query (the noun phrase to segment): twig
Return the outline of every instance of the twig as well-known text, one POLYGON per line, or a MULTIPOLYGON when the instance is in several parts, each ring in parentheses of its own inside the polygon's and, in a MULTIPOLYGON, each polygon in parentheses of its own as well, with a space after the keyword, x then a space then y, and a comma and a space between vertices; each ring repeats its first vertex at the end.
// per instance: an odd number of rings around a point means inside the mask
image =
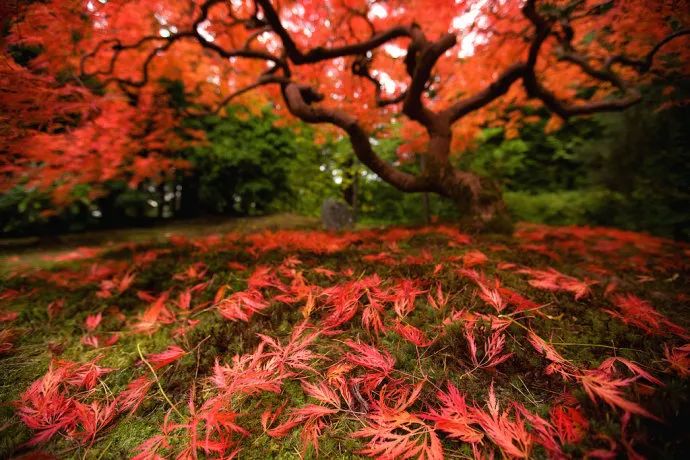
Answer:
POLYGON ((181 418, 183 418, 182 414, 179 411, 173 403, 169 398, 163 389, 159 379, 154 369, 150 364, 144 357, 140 347, 140 343, 137 342, 137 350, 140 358, 147 366, 150 370, 153 375, 158 387, 160 392, 164 398, 168 403, 177 415, 181 418))
POLYGON ((644 352, 644 350, 637 349, 633 348, 621 347, 614 346, 601 344, 589 344, 583 343, 561 342, 550 342, 552 345, 571 346, 596 347, 601 348, 606 348, 616 350, 627 350, 639 352, 644 352))

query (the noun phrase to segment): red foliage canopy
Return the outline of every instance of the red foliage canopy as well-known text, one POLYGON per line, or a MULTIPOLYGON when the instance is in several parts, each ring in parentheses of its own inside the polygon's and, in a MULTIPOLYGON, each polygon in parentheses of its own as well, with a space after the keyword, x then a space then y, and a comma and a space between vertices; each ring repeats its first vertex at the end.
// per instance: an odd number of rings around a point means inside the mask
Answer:
POLYGON ((470 146, 478 128, 487 124, 504 124, 511 135, 522 122, 530 122, 520 107, 544 105, 554 116, 551 128, 567 117, 627 108, 640 100, 640 86, 656 79, 690 74, 690 4, 687 0, 654 2, 611 0, 459 0, 455 1, 363 0, 302 1, 236 0, 57 0, 30 3, 17 0, 6 9, 13 14, 2 42, 0 129, 4 154, 0 163, 4 189, 24 180, 31 186, 53 187, 57 201, 67 200, 69 190, 79 183, 96 183, 113 178, 127 178, 133 185, 145 178, 152 178, 185 164, 166 158, 166 153, 185 143, 175 129, 179 115, 155 82, 180 79, 198 111, 217 111, 232 100, 256 108, 270 101, 281 114, 289 112, 307 122, 335 125, 349 134, 357 157, 385 180, 405 191, 428 190, 456 198, 470 190, 475 196, 479 187, 475 180, 452 169, 447 156, 470 146), (419 177, 404 173, 374 154, 370 138, 397 134, 407 140, 398 153, 403 157, 424 151, 430 156, 426 168, 419 177), (41 52, 33 59, 16 59, 17 50, 40 46, 41 52), (593 93, 584 100, 581 95, 584 88, 593 93))

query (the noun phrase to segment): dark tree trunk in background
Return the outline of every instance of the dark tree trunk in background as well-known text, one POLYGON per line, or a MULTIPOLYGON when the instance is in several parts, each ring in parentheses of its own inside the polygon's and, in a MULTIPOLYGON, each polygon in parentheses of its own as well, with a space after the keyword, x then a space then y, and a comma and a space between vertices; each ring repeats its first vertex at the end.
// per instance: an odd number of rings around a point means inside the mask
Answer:
MULTIPOLYGON (((426 191, 422 193, 422 204, 424 223, 427 225, 431 224, 430 207, 429 195, 426 191)), ((426 166, 426 157, 423 155, 419 155, 420 170, 424 170, 426 166)))
POLYGON ((353 157, 343 166, 343 178, 347 185, 343 191, 343 199, 348 205, 353 206, 355 199, 355 178, 353 174, 353 169, 355 161, 353 157))
POLYGON ((157 188, 156 190, 158 194, 157 203, 158 201, 157 215, 158 219, 162 219, 164 215, 165 197, 165 183, 157 184, 157 188))
POLYGON ((137 221, 139 216, 137 216, 133 219, 126 214, 122 206, 117 204, 116 201, 118 197, 118 194, 110 193, 97 201, 98 208, 101 214, 100 220, 100 225, 107 228, 120 226, 127 223, 131 223, 133 221, 137 221))
POLYGON ((343 191, 343 198, 347 204, 351 207, 353 216, 353 221, 357 222, 357 216, 359 184, 359 168, 358 170, 359 163, 356 157, 352 157, 344 167, 344 179, 348 185, 343 191))
POLYGON ((352 201, 351 205, 352 209, 353 223, 356 223, 358 218, 359 192, 359 163, 355 157, 354 162, 354 170, 352 184, 352 201))
POLYGON ((182 218, 191 218, 199 216, 201 212, 199 202, 199 189, 200 187, 198 175, 188 173, 181 176, 179 183, 181 186, 181 195, 179 201, 179 205, 178 216, 182 218))

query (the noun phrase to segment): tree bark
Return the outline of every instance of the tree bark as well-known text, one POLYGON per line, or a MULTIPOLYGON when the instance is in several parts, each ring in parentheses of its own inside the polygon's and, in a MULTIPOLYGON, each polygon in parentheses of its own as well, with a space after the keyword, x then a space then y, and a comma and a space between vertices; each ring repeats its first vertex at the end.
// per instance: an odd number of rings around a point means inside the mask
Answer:
POLYGON ((429 184, 437 184, 433 189, 429 190, 451 199, 455 204, 458 211, 461 224, 465 227, 474 230, 482 230, 502 232, 512 232, 513 226, 502 198, 500 187, 493 181, 468 171, 458 170, 449 162, 451 139, 449 131, 438 136, 432 135, 429 142, 427 155, 421 174, 429 184))
POLYGON ((451 197, 457 206, 462 226, 475 230, 482 230, 505 233, 510 233, 513 229, 513 224, 503 200, 500 188, 495 181, 466 171, 455 171, 455 179, 447 187, 451 197))

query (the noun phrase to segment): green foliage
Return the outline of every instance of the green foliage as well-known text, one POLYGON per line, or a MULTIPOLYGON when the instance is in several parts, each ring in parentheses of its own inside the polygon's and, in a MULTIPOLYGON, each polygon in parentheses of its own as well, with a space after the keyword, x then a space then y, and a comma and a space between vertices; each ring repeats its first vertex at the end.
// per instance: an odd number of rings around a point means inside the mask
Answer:
MULTIPOLYGON (((690 176, 690 133, 687 129, 687 122, 690 118, 690 106, 680 104, 660 110, 662 88, 647 88, 644 104, 619 114, 606 114, 586 119, 572 120, 558 132, 545 133, 546 117, 521 129, 517 138, 507 139, 502 128, 487 128, 481 134, 476 149, 461 155, 459 165, 498 180, 504 191, 504 198, 515 219, 553 224, 585 224, 615 226, 683 239, 690 239, 690 192, 687 187, 690 176)), ((676 99, 681 101, 690 94, 690 85, 686 84, 677 90, 676 99)))
POLYGON ((194 149, 187 157, 193 165, 192 175, 184 179, 182 194, 198 198, 195 205, 202 212, 216 214, 253 215, 282 210, 294 211, 307 215, 318 215, 323 201, 327 196, 341 196, 344 188, 351 184, 351 173, 352 155, 343 142, 330 140, 322 146, 315 145, 313 128, 307 125, 297 125, 290 128, 276 126, 277 118, 267 107, 257 116, 252 115, 241 108, 229 107, 224 117, 213 116, 198 120, 189 120, 190 127, 206 130, 209 143, 194 149))
POLYGON ((555 133, 545 133, 546 117, 526 125, 521 129, 519 138, 507 139, 502 128, 487 128, 481 134, 476 148, 463 154, 460 159, 460 165, 499 181, 505 190, 517 190, 534 192, 577 188, 587 184, 588 164, 583 158, 585 152, 592 148, 589 144, 590 139, 600 136, 601 126, 594 120, 588 119, 574 121, 555 133))
POLYGON ((615 210, 624 203, 623 195, 604 189, 584 189, 578 190, 547 191, 538 193, 533 193, 522 191, 510 191, 504 192, 504 198, 508 207, 513 215, 519 220, 544 223, 548 224, 571 225, 586 223, 595 224, 604 224, 615 210))
MULTIPOLYGON (((625 212, 629 218, 622 222, 614 223, 631 229, 644 230, 677 238, 690 239, 690 191, 688 187, 690 175, 690 132, 687 127, 690 116, 690 105, 681 105, 660 111, 653 111, 654 107, 650 105, 637 107, 618 116, 605 117, 604 121, 609 136, 601 155, 598 166, 593 168, 593 181, 622 194, 625 199, 625 212)), ((690 94, 690 84, 681 94, 690 94)))
POLYGON ((343 187, 336 183, 334 178, 343 170, 345 161, 352 158, 345 158, 331 140, 322 146, 314 145, 314 129, 307 125, 302 125, 293 140, 297 148, 295 158, 289 163, 287 186, 290 192, 287 199, 279 200, 277 205, 280 209, 293 211, 307 216, 319 216, 323 200, 328 197, 342 197, 343 187))
POLYGON ((35 191, 21 187, 15 187, 0 195, 0 222, 2 222, 1 232, 14 232, 23 230, 44 223, 46 219, 42 216, 41 212, 46 206, 48 201, 46 197, 35 191))
MULTIPOLYGON (((288 130, 278 128, 274 126, 276 118, 267 111, 263 112, 260 117, 252 117, 237 108, 228 108, 225 117, 210 116, 200 120, 191 120, 189 125, 206 131, 209 143, 194 149, 188 157, 193 166, 193 180, 188 182, 188 187, 197 193, 199 209, 210 213, 227 214, 254 215, 270 210, 275 199, 285 198, 284 194, 288 192, 287 186, 289 165, 296 155, 297 148, 288 130)), ((189 193, 189 189, 182 192, 189 193)))
POLYGON ((76 199, 57 213, 53 212, 53 206, 49 194, 32 188, 17 186, 0 195, 0 232, 13 235, 26 233, 49 234, 56 230, 65 231, 75 231, 82 230, 90 224, 93 217, 90 212, 90 201, 87 196, 90 187, 84 185, 75 188, 72 192, 76 199))

